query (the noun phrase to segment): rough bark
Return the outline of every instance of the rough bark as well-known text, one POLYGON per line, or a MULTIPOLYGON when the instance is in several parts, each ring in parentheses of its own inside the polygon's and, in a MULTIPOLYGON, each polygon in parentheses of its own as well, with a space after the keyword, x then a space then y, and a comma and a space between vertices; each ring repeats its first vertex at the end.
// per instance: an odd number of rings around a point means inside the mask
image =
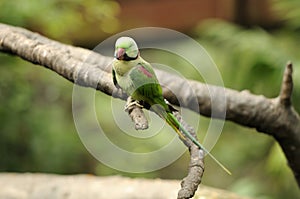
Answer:
MULTIPOLYGON (((189 198, 193 197, 198 187, 201 182, 204 171, 204 151, 200 149, 194 144, 193 144, 191 140, 185 139, 187 140, 182 140, 189 149, 190 153, 190 157, 189 170, 188 175, 182 180, 181 184, 181 188, 178 193, 178 199, 189 198)), ((192 126, 188 125, 182 118, 180 114, 178 112, 174 111, 173 113, 178 120, 188 132, 190 132, 193 137, 197 138, 197 137, 196 133, 192 126)))
MULTIPOLYGON (((40 35, 21 28, 9 26, 10 25, 0 24, 0 51, 17 55, 24 59, 36 64, 44 66, 54 71, 70 81, 82 86, 94 88, 114 97, 130 100, 122 91, 114 86, 112 80, 111 65, 112 57, 105 57, 97 53, 85 49, 69 46, 46 38, 40 35)), ((182 181, 182 187, 179 191, 178 196, 179 199, 191 198, 195 193, 202 178, 204 170, 204 156, 199 156, 200 152, 202 154, 204 152, 187 139, 184 143, 189 149, 191 156, 188 176, 182 181)), ((135 129, 144 129, 148 126, 147 121, 141 107, 137 106, 131 106, 131 108, 127 110, 135 125, 135 129)), ((193 136, 196 137, 195 130, 190 126, 187 125, 181 118, 178 112, 176 112, 176 117, 180 119, 184 126, 187 126, 193 136)))
MULTIPOLYGON (((273 136, 282 148, 290 166, 299 185, 300 185, 300 119, 298 114, 294 109, 292 105, 291 98, 293 86, 292 75, 292 64, 288 62, 282 83, 282 88, 279 96, 271 99, 260 95, 256 95, 252 94, 248 91, 241 91, 241 92, 226 88, 203 84, 192 80, 184 80, 179 77, 160 70, 156 70, 159 81, 164 85, 168 85, 169 90, 164 90, 164 97, 173 104, 178 105, 180 100, 180 105, 195 111, 200 110, 200 114, 217 118, 222 118, 224 111, 226 111, 226 119, 244 126, 255 128, 260 132, 273 136), (212 105, 215 100, 222 99, 223 90, 225 93, 225 103, 220 103, 212 115, 212 105), (192 92, 196 96, 198 105, 196 108, 190 101, 189 97, 192 92), (190 85, 185 88, 181 85, 190 85)), ((94 52, 88 50, 59 43, 46 38, 40 35, 21 28, 13 27, 8 25, 0 24, 0 51, 16 55, 33 63, 44 66, 54 71, 69 80, 82 86, 91 87, 118 98, 126 99, 126 95, 116 89, 113 84, 111 76, 111 57, 106 57, 94 52)))

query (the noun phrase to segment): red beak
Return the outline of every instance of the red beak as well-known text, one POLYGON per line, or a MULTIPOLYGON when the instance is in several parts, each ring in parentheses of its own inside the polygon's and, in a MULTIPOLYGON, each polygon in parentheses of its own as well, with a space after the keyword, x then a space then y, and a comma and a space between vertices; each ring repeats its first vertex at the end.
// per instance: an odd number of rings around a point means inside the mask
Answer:
POLYGON ((125 49, 121 48, 119 48, 115 54, 115 57, 119 60, 125 59, 124 58, 124 56, 126 52, 125 53, 125 49))

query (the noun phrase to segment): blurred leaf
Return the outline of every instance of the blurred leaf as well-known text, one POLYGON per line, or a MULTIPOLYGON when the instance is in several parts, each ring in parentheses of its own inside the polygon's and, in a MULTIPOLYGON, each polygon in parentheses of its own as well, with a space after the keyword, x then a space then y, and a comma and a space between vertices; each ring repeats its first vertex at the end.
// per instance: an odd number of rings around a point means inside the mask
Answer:
POLYGON ((300 1, 298 0, 273 0, 274 4, 273 5, 273 9, 277 14, 277 15, 285 21, 282 21, 286 24, 289 29, 300 32, 300 21, 299 23, 300 17, 300 1))
MULTIPOLYGON (((20 59, 0 54, 1 63, 0 70, 0 171, 28 171, 66 173, 95 173, 99 175, 111 175, 118 174, 136 177, 148 177, 181 178, 186 174, 189 158, 187 153, 168 167, 157 171, 145 174, 135 174, 119 172, 98 163, 87 151, 77 135, 72 116, 71 98, 73 85, 56 74, 28 63, 20 59)), ((290 59, 294 64, 294 79, 295 83, 293 99, 296 109, 300 111, 300 69, 299 48, 300 44, 299 33, 300 22, 299 17, 299 0, 274 0, 274 7, 284 20, 282 25, 277 29, 267 31, 260 28, 245 29, 234 24, 218 20, 211 20, 199 25, 196 30, 200 44, 204 46, 218 66, 223 78, 225 86, 239 90, 248 89, 255 93, 263 94, 274 98, 279 92, 284 65, 290 59)), ((212 153, 233 171, 233 176, 227 176, 210 159, 206 157, 206 170, 203 183, 230 189, 241 194, 261 198, 296 198, 299 194, 299 190, 282 154, 277 145, 273 145, 273 139, 263 134, 257 134, 254 129, 247 129, 226 121, 223 133, 212 153)), ((84 45, 95 44, 95 38, 104 37, 118 30, 119 22, 116 17, 121 8, 116 1, 97 0, 53 1, 39 1, 1 0, 0 21, 29 28, 61 41, 84 45)), ((98 120, 106 131, 111 132, 108 137, 125 148, 137 151, 148 151, 165 144, 173 133, 170 129, 166 129, 158 135, 153 137, 153 143, 145 144, 140 140, 134 139, 119 129, 114 120, 114 115, 102 113, 112 113, 112 102, 111 97, 97 93, 95 103, 98 120)), ((186 77, 202 81, 202 77, 197 77, 197 71, 185 60, 170 53, 164 52, 143 52, 144 59, 157 63, 161 63, 175 67, 166 69, 170 71, 176 70, 186 77)), ((201 117, 199 133, 199 137, 203 138, 205 132, 209 127, 209 120, 201 117)), ((123 110, 116 110, 123 113, 126 118, 123 122, 127 125, 129 131, 135 133, 129 119, 123 110)), ((123 102, 119 100, 116 104, 123 109, 123 102)), ((179 43, 181 47, 189 50, 184 43, 179 43)), ((197 52, 189 52, 194 56, 198 56, 197 52)), ((89 125, 88 116, 85 125, 89 125)), ((187 121, 196 117, 192 115, 187 121)), ((151 133, 152 129, 143 133, 151 133)))
POLYGON ((83 42, 83 39, 100 38, 116 32, 119 27, 119 22, 116 17, 120 9, 117 2, 110 0, 86 0, 66 1, 54 0, 46 1, 34 0, 25 2, 21 0, 9 1, 11 0, 2 0, 0 3, 1 10, 0 15, 0 22, 26 27, 39 32, 51 38, 70 43, 74 43, 74 41, 78 41, 83 42))

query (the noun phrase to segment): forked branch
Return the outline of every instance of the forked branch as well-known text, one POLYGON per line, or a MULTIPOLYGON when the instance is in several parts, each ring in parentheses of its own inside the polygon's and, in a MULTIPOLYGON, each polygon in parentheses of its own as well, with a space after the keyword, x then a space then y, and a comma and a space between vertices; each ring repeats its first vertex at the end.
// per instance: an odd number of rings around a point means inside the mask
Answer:
MULTIPOLYGON (((157 75, 159 80, 162 85, 168 85, 168 89, 173 92, 164 91, 164 97, 171 103, 175 105, 179 105, 176 97, 180 97, 180 105, 197 112, 200 110, 200 114, 220 118, 226 110, 226 119, 244 126, 255 128, 260 132, 273 136, 282 148, 290 166, 299 185, 300 185, 300 120, 299 115, 294 109, 291 102, 291 97, 293 89, 292 72, 292 64, 288 62, 284 75, 280 95, 276 98, 267 98, 261 95, 254 95, 247 91, 236 91, 231 89, 218 87, 211 85, 207 85, 191 80, 185 80, 179 77, 161 70, 156 70, 157 75), (212 108, 211 103, 215 100, 222 99, 225 91, 225 103, 217 108, 212 116, 212 108), (197 108, 189 102, 189 97, 192 92, 197 99, 197 108), (182 84, 187 84, 190 86, 182 90, 182 84)), ((48 68, 54 71, 70 81, 82 86, 91 87, 113 96, 126 100, 126 96, 119 92, 114 93, 115 89, 111 76, 111 57, 106 57, 94 52, 88 50, 67 45, 48 39, 40 35, 21 28, 0 24, 0 51, 18 56, 28 61, 48 68)))

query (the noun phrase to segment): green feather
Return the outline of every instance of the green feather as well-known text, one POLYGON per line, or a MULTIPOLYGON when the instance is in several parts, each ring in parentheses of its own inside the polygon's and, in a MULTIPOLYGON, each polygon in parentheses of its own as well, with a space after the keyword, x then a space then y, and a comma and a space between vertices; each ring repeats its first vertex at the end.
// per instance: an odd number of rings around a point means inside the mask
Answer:
POLYGON ((137 46, 133 39, 126 37, 122 37, 116 41, 116 46, 115 55, 117 56, 113 63, 113 80, 115 84, 120 86, 125 92, 135 100, 144 102, 151 107, 153 111, 166 121, 176 132, 183 139, 189 139, 206 153, 223 169, 229 174, 231 174, 229 170, 224 166, 201 145, 181 124, 172 113, 168 105, 164 100, 162 93, 162 89, 158 81, 154 71, 149 63, 142 59, 139 55, 137 46))
POLYGON ((163 105, 161 104, 153 106, 152 108, 154 111, 156 113, 166 121, 175 131, 182 139, 186 139, 187 138, 189 139, 196 145, 200 148, 212 158, 220 167, 230 175, 231 175, 231 172, 220 162, 201 144, 196 140, 196 138, 191 135, 182 125, 172 113, 169 109, 164 108, 164 106, 169 106, 163 101, 164 104, 163 105))
POLYGON ((180 129, 184 134, 187 138, 188 138, 196 145, 200 148, 212 158, 220 167, 230 175, 231 175, 231 172, 220 162, 201 144, 186 130, 172 113, 169 113, 168 116, 168 120, 165 121, 172 120, 170 121, 176 125, 169 124, 179 135, 180 129))

